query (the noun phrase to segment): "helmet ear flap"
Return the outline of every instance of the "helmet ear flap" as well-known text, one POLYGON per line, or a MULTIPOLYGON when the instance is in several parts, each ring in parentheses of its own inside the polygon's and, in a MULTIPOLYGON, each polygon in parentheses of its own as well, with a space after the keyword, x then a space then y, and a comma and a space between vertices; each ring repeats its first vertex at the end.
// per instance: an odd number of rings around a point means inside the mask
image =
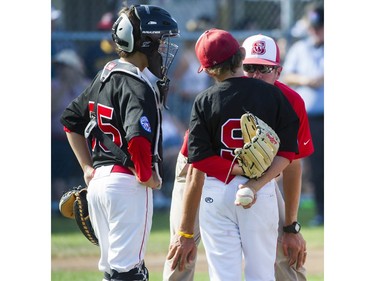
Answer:
POLYGON ((113 25, 112 30, 112 38, 113 40, 120 49, 126 52, 131 53, 134 49, 134 45, 133 26, 129 19, 125 13, 122 13, 120 16, 113 25))

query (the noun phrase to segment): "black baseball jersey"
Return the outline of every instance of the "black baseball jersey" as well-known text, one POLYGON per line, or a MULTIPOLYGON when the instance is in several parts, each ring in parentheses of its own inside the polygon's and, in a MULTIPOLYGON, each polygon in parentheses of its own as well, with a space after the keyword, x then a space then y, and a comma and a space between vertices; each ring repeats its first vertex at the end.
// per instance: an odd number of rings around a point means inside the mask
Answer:
POLYGON ((299 120, 295 112, 288 101, 279 89, 273 85, 267 83, 258 79, 243 77, 237 77, 228 79, 222 82, 218 82, 197 96, 193 105, 191 116, 189 129, 190 131, 188 149, 188 161, 191 163, 199 161, 209 157, 218 155, 226 159, 232 160, 234 156, 233 150, 243 146, 243 141, 240 124, 240 118, 244 113, 249 112, 257 116, 273 128, 280 138, 280 144, 279 151, 298 153, 297 139, 297 135, 299 127, 299 120))
MULTIPOLYGON (((63 125, 71 131, 83 135, 86 127, 90 120, 90 112, 96 112, 98 125, 101 131, 109 136, 128 156, 125 165, 129 167, 134 167, 127 149, 128 143, 133 137, 140 136, 144 137, 150 141, 152 149, 151 155, 159 154, 160 159, 162 159, 162 141, 160 104, 158 95, 146 77, 141 73, 139 69, 129 63, 120 62, 119 60, 115 60, 108 63, 103 70, 94 79, 92 83, 83 93, 73 100, 63 113, 60 120, 63 125)), ((103 165, 116 164, 121 164, 121 160, 116 158, 102 143, 97 143, 96 138, 90 136, 89 140, 92 150, 93 165, 95 168, 103 165)))

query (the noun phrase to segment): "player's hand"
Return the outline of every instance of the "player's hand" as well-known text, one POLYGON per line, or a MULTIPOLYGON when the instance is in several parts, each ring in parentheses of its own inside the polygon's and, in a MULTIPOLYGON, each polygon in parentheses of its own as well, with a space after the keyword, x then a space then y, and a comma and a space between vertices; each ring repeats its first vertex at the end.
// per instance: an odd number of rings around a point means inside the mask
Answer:
POLYGON ((285 256, 288 256, 289 260, 289 265, 291 266, 295 264, 296 264, 296 269, 298 270, 305 263, 306 259, 307 252, 306 251, 306 242, 300 233, 295 234, 293 233, 283 233, 282 239, 282 243, 283 251, 285 256))
POLYGON ((238 188, 240 189, 243 188, 248 187, 252 189, 254 193, 254 197, 253 201, 246 205, 241 205, 241 203, 237 202, 235 202, 236 207, 237 206, 241 206, 245 209, 248 209, 252 207, 256 202, 257 198, 256 194, 256 190, 250 186, 243 184, 239 184, 238 188))
POLYGON ((186 265, 194 260, 197 253, 197 247, 194 238, 186 238, 176 234, 172 242, 169 247, 169 253, 168 251, 167 259, 172 261, 171 269, 174 270, 178 266, 178 271, 183 271, 186 265))
POLYGON ((161 180, 160 179, 155 171, 152 171, 152 174, 150 178, 145 182, 143 182, 139 181, 138 177, 136 176, 138 181, 143 185, 154 189, 158 189, 159 188, 161 184, 161 180))
POLYGON ((151 177, 153 182, 152 186, 149 187, 153 187, 151 188, 156 189, 160 188, 161 184, 162 183, 160 178, 156 172, 154 170, 152 173, 152 177, 151 177))
POLYGON ((95 169, 94 168, 90 166, 86 166, 84 170, 84 180, 86 184, 86 186, 89 186, 89 182, 91 181, 94 176, 95 169))

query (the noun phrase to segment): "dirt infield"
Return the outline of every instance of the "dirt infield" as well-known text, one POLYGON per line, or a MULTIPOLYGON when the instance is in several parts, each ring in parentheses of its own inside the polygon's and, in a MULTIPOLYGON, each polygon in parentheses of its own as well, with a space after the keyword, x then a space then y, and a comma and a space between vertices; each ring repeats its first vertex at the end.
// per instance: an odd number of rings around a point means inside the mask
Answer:
MULTIPOLYGON (((65 270, 69 271, 80 270, 97 270, 98 256, 89 257, 85 256, 85 257, 54 258, 52 260, 52 270, 65 270)), ((323 265, 324 264, 323 260, 324 254, 323 250, 319 249, 320 250, 309 250, 308 257, 305 266, 307 270, 308 274, 314 275, 317 274, 322 274, 324 270, 323 265)), ((145 259, 147 264, 148 269, 152 272, 162 272, 165 256, 166 255, 158 254, 147 254, 145 259)), ((198 256, 198 260, 196 270, 198 272, 207 272, 207 266, 206 259, 204 253, 200 253, 198 256)))

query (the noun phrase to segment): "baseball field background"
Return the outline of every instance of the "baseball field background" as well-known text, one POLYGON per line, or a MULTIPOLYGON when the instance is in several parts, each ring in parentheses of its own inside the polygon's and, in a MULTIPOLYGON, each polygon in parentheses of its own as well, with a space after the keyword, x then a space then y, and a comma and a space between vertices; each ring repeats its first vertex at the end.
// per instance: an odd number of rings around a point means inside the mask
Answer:
MULTIPOLYGON (((99 248, 87 240, 79 230, 74 220, 67 219, 58 214, 53 214, 51 218, 51 281, 91 281, 95 280, 100 281, 103 275, 97 270, 97 265, 99 254, 99 248)), ((153 224, 146 254, 146 265, 150 272, 150 281, 162 281, 162 273, 164 260, 168 250, 169 240, 169 211, 160 211, 154 213, 153 224)), ((307 242, 308 256, 305 264, 308 274, 308 281, 324 281, 324 248, 323 250, 324 231, 323 227, 313 227, 303 226, 302 233, 307 242)), ((204 249, 201 242, 199 249, 198 259, 195 277, 195 281, 209 281, 204 249)), ((300 213, 300 220, 303 225, 307 225, 307 222, 314 216, 313 206, 301 204, 300 213)))
MULTIPOLYGON (((110 32, 97 32, 96 27, 102 15, 109 10, 116 10, 123 2, 134 3, 138 2, 160 4, 170 12, 179 23, 182 36, 175 41, 181 48, 169 73, 173 74, 173 67, 177 65, 179 58, 184 51, 184 44, 186 40, 197 39, 201 32, 187 32, 186 26, 189 21, 195 19, 203 13, 219 21, 218 26, 229 30, 234 33, 239 41, 249 36, 249 32, 254 34, 263 33, 278 38, 285 37, 286 42, 291 43, 292 39, 288 34, 290 29, 302 15, 306 5, 314 1, 310 0, 280 0, 276 1, 248 0, 223 1, 207 0, 177 1, 121 1, 81 0, 72 1, 52 0, 51 3, 62 12, 58 28, 51 31, 51 41, 60 46, 71 43, 75 45, 79 54, 83 57, 92 44, 99 44, 103 38, 110 38, 110 32), (244 20, 254 18, 254 23, 244 20)), ((74 221, 62 217, 54 212, 51 217, 51 266, 47 268, 51 273, 51 281, 87 281, 102 280, 102 274, 98 272, 97 265, 99 254, 99 248, 90 243, 81 233, 74 221)), ((308 254, 306 265, 309 281, 319 281, 324 280, 324 257, 323 244, 324 232, 323 227, 317 227, 311 228, 307 226, 309 221, 314 215, 313 206, 308 204, 301 204, 299 220, 303 226, 302 233, 307 242, 308 254)), ((150 272, 150 281, 161 281, 164 260, 168 250, 169 240, 169 215, 168 211, 154 213, 152 230, 146 254, 146 265, 150 272)), ((203 245, 200 244, 195 281, 209 281, 203 245)), ((42 271, 45 264, 36 259, 36 267, 41 267, 37 271, 42 271)), ((171 113, 178 113, 180 107, 171 107, 171 113)), ((323 4, 323 0, 315 0, 323 4)), ((39 49, 41 44, 35 44, 39 49)), ((44 91, 49 94, 49 88, 44 91)), ((24 112, 30 112, 28 107, 24 112)), ((20 84, 18 80, 14 85, 20 84)), ((40 229, 36 224, 35 229, 40 229)), ((41 184, 38 178, 38 186, 41 184)), ((16 11, 26 10, 23 8, 16 11)), ((48 49, 45 53, 50 54, 48 49)), ((175 83, 172 78, 171 84, 175 83)))

